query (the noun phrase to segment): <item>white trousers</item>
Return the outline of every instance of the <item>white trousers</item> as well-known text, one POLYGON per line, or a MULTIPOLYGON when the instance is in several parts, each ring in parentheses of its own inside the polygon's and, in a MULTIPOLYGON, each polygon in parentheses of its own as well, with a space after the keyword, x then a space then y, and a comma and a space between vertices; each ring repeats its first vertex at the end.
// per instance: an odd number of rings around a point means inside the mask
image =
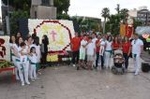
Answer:
POLYGON ((132 57, 133 55, 134 66, 135 74, 138 74, 140 70, 141 63, 141 59, 139 54, 136 54, 136 57, 133 53, 132 57))
POLYGON ((105 52, 104 60, 106 68, 110 67, 111 55, 111 53, 106 51, 105 52))
POLYGON ((30 78, 32 79, 36 79, 37 78, 36 69, 36 64, 30 64, 30 78))
POLYGON ((15 67, 15 74, 17 81, 19 79, 19 75, 17 66, 16 57, 14 56, 12 56, 12 62, 14 63, 15 67))
POLYGON ((19 72, 19 76, 21 81, 21 83, 26 83, 24 82, 29 83, 28 77, 29 79, 28 75, 29 77, 29 72, 28 74, 29 70, 29 61, 28 61, 25 63, 17 62, 17 67, 19 72))

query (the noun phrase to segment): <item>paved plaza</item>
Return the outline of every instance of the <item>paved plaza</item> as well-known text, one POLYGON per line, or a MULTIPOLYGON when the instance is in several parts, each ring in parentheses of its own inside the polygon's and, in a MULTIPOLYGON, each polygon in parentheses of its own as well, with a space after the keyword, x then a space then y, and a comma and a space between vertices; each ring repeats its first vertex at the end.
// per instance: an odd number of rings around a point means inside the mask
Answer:
MULTIPOLYGON (((11 79, 11 73, 8 72, 0 74, 0 99, 150 99, 150 93, 149 95, 150 89, 150 74, 148 73, 143 73, 141 72, 139 76, 134 76, 132 72, 130 72, 123 75, 115 75, 110 72, 110 70, 103 70, 105 71, 99 70, 98 71, 92 70, 94 71, 81 70, 77 71, 74 67, 68 65, 64 65, 62 66, 56 66, 48 67, 42 71, 42 75, 40 75, 38 80, 34 82, 31 82, 31 85, 27 85, 23 86, 20 85, 19 81, 15 82, 14 83, 11 79)), ((132 62, 130 62, 130 70, 132 71, 132 62)))

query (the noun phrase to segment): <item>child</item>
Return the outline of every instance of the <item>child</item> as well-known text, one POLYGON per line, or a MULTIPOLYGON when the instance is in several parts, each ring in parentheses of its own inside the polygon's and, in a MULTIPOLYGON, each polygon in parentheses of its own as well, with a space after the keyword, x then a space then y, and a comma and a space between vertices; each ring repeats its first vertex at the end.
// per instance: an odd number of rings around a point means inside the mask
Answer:
POLYGON ((80 44, 80 48, 79 51, 80 49, 79 54, 79 64, 80 66, 77 66, 77 69, 78 71, 80 67, 82 67, 84 68, 85 61, 86 51, 86 49, 87 42, 86 38, 87 40, 86 35, 84 35, 83 39, 80 44))
POLYGON ((30 67, 31 70, 30 71, 30 77, 32 81, 36 80, 37 78, 36 70, 36 66, 38 63, 38 59, 36 51, 36 48, 35 47, 31 47, 30 52, 30 56, 29 56, 31 69, 30 67))
POLYGON ((88 69, 91 69, 92 71, 92 66, 94 61, 94 57, 96 53, 96 50, 94 45, 92 41, 92 38, 90 36, 89 39, 87 46, 87 63, 88 69))

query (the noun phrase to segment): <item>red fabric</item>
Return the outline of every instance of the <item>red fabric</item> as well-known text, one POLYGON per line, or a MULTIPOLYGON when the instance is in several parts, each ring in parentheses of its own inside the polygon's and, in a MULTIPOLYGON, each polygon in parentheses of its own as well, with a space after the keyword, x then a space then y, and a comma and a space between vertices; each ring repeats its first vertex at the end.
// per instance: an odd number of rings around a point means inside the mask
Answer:
POLYGON ((80 43, 81 39, 80 37, 74 37, 73 39, 72 37, 71 43, 71 47, 72 51, 78 51, 80 47, 80 43))
POLYGON ((132 27, 134 26, 128 26, 127 24, 126 28, 126 32, 125 36, 127 36, 129 38, 132 36, 134 28, 132 27))
POLYGON ((131 43, 129 42, 124 42, 122 45, 122 49, 123 53, 128 53, 131 46, 131 43))
POLYGON ((100 43, 100 40, 97 40, 96 43, 96 53, 100 51, 100 46, 97 46, 98 43, 100 43))
POLYGON ((117 42, 113 42, 112 45, 113 49, 115 50, 119 48, 120 46, 121 45, 117 42))

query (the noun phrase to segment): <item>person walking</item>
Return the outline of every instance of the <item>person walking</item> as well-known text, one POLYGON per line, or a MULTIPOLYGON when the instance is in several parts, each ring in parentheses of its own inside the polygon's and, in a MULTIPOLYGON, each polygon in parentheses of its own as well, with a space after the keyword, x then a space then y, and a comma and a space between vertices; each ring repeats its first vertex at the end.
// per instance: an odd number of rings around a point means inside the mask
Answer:
POLYGON ((139 40, 138 34, 134 34, 133 37, 134 35, 134 39, 133 39, 131 44, 132 46, 132 56, 134 61, 134 65, 135 69, 134 67, 135 70, 134 74, 135 76, 139 74, 139 72, 141 63, 140 59, 142 58, 140 58, 142 50, 143 50, 143 42, 140 38, 139 40))

